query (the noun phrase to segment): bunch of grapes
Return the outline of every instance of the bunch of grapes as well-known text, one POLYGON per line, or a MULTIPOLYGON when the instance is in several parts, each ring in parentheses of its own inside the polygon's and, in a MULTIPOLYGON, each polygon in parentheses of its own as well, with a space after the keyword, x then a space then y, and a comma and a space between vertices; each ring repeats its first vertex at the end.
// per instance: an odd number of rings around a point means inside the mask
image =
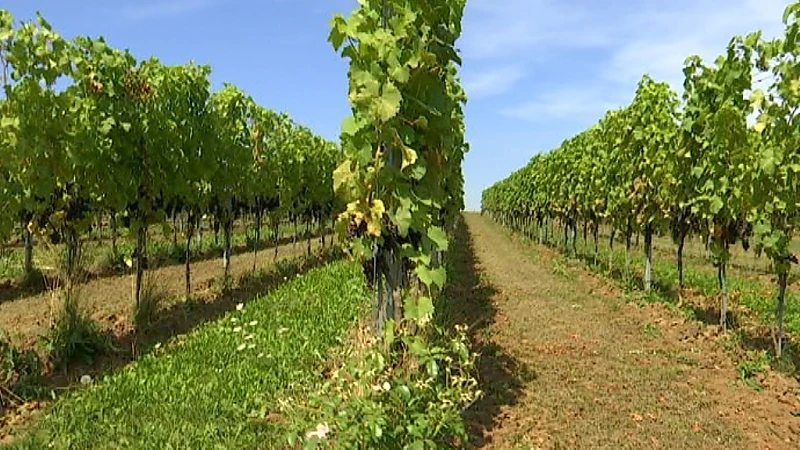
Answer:
POLYGON ((123 83, 125 90, 129 96, 135 100, 140 100, 149 96, 152 92, 152 86, 148 83, 135 71, 131 71, 124 77, 123 83))
POLYGON ((351 216, 348 226, 347 235, 348 240, 359 238, 365 234, 367 230, 367 223, 363 220, 357 221, 355 217, 351 216))

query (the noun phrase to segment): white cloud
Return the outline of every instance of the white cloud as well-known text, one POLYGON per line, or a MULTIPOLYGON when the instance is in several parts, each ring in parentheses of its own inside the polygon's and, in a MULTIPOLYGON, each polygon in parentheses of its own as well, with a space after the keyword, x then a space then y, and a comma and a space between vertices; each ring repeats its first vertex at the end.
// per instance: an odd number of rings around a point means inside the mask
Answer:
MULTIPOLYGON (((631 99, 641 75, 648 73, 657 80, 667 81, 678 92, 682 92, 684 60, 695 53, 710 62, 723 53, 732 37, 761 29, 768 38, 782 34, 781 16, 789 0, 678 0, 668 2, 661 0, 610 0, 599 2, 580 0, 469 0, 467 8, 461 45, 466 63, 482 73, 499 77, 506 67, 515 67, 513 82, 500 83, 497 90, 513 89, 521 77, 526 77, 525 89, 513 98, 519 103, 499 111, 505 116, 528 120, 543 121, 547 119, 567 120, 576 115, 594 114, 598 120, 607 109, 620 106, 631 99), (566 86, 552 91, 552 79, 566 86), (535 74, 543 74, 551 79, 537 80, 535 74)), ((493 86, 486 74, 484 85, 480 76, 470 81, 477 87, 493 86)))
POLYGON ((511 66, 506 67, 501 67, 478 73, 474 75, 465 74, 464 86, 467 94, 470 98, 477 98, 493 96, 503 94, 513 87, 516 83, 524 77, 524 73, 519 67, 511 66))
POLYGON ((128 6, 124 8, 122 12, 125 18, 132 20, 140 20, 178 16, 187 13, 211 8, 221 3, 224 0, 163 0, 155 2, 141 3, 134 6, 128 6))
POLYGON ((472 0, 467 3, 464 21, 464 34, 461 44, 465 57, 474 60, 488 60, 509 57, 536 58, 540 55, 528 51, 532 50, 554 52, 561 48, 595 48, 605 45, 610 24, 590 20, 591 11, 581 7, 575 8, 560 0, 472 0))
POLYGON ((681 91, 683 80, 682 70, 685 59, 691 55, 698 55, 711 64, 719 54, 724 53, 731 38, 760 29, 768 36, 778 36, 783 30, 781 19, 783 10, 788 2, 784 0, 729 0, 723 9, 717 0, 695 0, 691 3, 680 2, 659 4, 657 9, 646 8, 635 12, 621 25, 627 29, 627 38, 611 48, 611 54, 603 74, 612 81, 635 82, 645 73, 650 73, 656 79, 668 81, 674 89, 681 91))
POLYGON ((566 120, 592 123, 595 119, 599 119, 605 112, 623 103, 626 99, 619 98, 600 89, 590 89, 573 86, 559 88, 545 91, 537 95, 535 99, 524 102, 520 105, 504 109, 500 113, 504 116, 532 122, 544 122, 556 120, 566 120))

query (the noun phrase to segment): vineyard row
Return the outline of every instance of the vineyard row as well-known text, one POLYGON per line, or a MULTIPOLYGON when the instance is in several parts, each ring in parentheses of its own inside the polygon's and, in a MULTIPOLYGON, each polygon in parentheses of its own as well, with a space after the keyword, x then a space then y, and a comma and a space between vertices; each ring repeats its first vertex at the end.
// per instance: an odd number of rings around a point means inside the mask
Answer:
POLYGON ((191 239, 202 217, 209 216, 222 229, 225 278, 229 274, 231 229, 236 218, 245 214, 255 216, 257 242, 264 219, 319 222, 331 217, 335 207, 331 174, 341 158, 338 147, 287 117, 259 105, 249 96, 231 83, 212 93, 208 66, 192 64, 166 65, 153 58, 138 61, 129 52, 113 48, 101 38, 78 37, 68 40, 59 35, 43 17, 17 24, 8 11, 0 10, 0 68, 3 96, 0 100, 0 242, 5 242, 21 229, 26 246, 25 269, 31 270, 30 251, 34 236, 65 246, 65 279, 70 280, 76 275, 82 240, 98 220, 108 220, 116 235, 117 227, 125 227, 136 240, 136 303, 139 299, 148 228, 182 218, 187 258, 187 278, 191 239))
POLYGON ((711 64, 694 55, 686 59, 682 97, 665 84, 644 75, 631 104, 609 112, 595 125, 567 140, 550 153, 535 155, 528 164, 483 192, 482 209, 509 227, 547 230, 546 223, 557 222, 563 226, 565 241, 576 236, 578 223, 584 223, 596 238, 601 224, 611 228, 611 244, 617 235, 624 239, 629 252, 633 233, 643 234, 646 258, 643 287, 648 291, 652 285, 652 241, 655 234, 670 234, 676 243, 679 277, 683 283, 683 249, 687 236, 697 233, 706 239, 718 271, 721 304, 720 321, 723 328, 727 325, 728 295, 727 271, 731 246, 741 242, 746 250, 753 243, 757 252, 767 253, 777 278, 776 315, 776 354, 782 350, 784 304, 790 264, 797 261, 788 248, 800 222, 800 149, 800 127, 797 122, 800 109, 800 48, 799 33, 800 1, 785 8, 785 36, 771 40, 764 39, 759 32, 732 38, 725 52, 711 64))

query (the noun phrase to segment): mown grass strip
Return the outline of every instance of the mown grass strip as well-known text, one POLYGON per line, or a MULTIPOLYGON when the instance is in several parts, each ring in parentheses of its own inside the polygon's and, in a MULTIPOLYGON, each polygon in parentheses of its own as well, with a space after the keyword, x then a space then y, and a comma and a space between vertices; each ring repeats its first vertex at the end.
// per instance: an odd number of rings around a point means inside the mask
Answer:
POLYGON ((267 295, 250 301, 243 307, 201 327, 186 336, 174 339, 170 344, 94 385, 80 390, 56 403, 48 415, 32 426, 29 434, 12 444, 12 448, 267 448, 281 437, 269 435, 268 428, 249 418, 258 415, 263 405, 277 401, 284 390, 292 386, 319 379, 315 375, 329 348, 341 342, 347 331, 360 317, 368 298, 362 271, 356 263, 339 261, 299 276, 267 295))

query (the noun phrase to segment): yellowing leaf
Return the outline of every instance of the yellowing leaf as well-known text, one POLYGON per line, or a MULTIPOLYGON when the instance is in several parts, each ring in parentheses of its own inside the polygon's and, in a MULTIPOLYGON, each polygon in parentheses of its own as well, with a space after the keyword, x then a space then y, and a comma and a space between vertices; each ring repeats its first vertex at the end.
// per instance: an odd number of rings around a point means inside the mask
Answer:
POLYGON ((351 161, 345 161, 335 169, 333 173, 333 187, 335 192, 339 192, 343 185, 349 183, 353 176, 353 173, 351 169, 351 161))
POLYGON ((403 145, 402 148, 403 157, 402 166, 402 170, 409 166, 415 163, 417 159, 417 155, 416 151, 411 148, 407 146, 403 145))
POLYGON ((750 99, 751 103, 757 107, 759 107, 763 104, 765 97, 765 95, 763 91, 759 89, 753 91, 750 97, 750 99))
MULTIPOLYGON (((382 227, 382 218, 385 211, 385 206, 382 200, 376 199, 372 201, 372 205, 369 210, 369 217, 367 220, 367 233, 376 237, 380 236, 382 227)), ((357 212, 355 214, 357 217, 363 213, 357 212)))
POLYGON ((790 82, 790 89, 793 95, 798 95, 800 92, 800 80, 796 79, 795 79, 790 82))
POLYGON ((380 222, 374 221, 369 221, 367 225, 367 233, 372 236, 377 237, 379 237, 381 233, 381 226, 380 222))
POLYGON ((19 122, 20 124, 19 118, 13 117, 3 117, 0 121, 0 127, 5 128, 15 128, 19 127, 19 122))
POLYGON ((371 209, 373 216, 375 216, 379 217, 383 215, 385 211, 385 207, 384 202, 380 199, 375 199, 374 201, 373 199, 373 204, 371 209))

